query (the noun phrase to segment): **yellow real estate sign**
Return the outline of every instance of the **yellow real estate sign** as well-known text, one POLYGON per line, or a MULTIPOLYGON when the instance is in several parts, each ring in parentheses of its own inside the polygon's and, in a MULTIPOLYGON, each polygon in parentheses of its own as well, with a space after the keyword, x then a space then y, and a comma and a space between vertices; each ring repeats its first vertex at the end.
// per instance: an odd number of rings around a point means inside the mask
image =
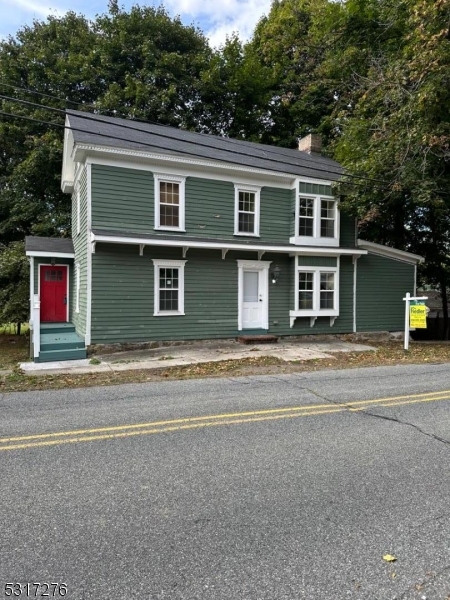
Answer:
POLYGON ((410 305, 410 328, 426 328, 427 326, 426 322, 427 308, 424 304, 419 304, 415 305, 410 305))

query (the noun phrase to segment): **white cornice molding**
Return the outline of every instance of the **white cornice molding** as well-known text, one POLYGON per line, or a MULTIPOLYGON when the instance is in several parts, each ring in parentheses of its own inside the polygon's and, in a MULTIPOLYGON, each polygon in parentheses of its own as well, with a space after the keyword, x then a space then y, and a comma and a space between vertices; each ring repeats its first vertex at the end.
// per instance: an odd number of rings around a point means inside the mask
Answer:
POLYGON ((247 173, 260 176, 266 179, 270 179, 275 178, 288 184, 290 189, 295 189, 297 181, 304 181, 310 183, 319 183, 331 185, 333 180, 323 180, 312 177, 304 176, 300 176, 290 173, 266 170, 237 164, 185 156, 173 155, 168 155, 155 152, 149 152, 97 145, 83 144, 76 144, 75 156, 77 160, 81 160, 78 154, 84 152, 88 154, 97 152, 107 155, 122 157, 126 157, 149 161, 176 163, 180 165, 193 165, 197 167, 204 168, 217 169, 225 171, 247 173))
POLYGON ((383 245, 359 239, 357 241, 358 248, 365 250, 372 254, 375 254, 400 261, 412 264, 423 263, 425 259, 422 256, 407 252, 383 245))

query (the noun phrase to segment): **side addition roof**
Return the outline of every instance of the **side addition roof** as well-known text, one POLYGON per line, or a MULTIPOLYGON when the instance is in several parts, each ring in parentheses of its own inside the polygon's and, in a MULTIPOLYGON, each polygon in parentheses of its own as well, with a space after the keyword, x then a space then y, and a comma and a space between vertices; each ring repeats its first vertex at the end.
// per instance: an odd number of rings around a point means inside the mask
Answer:
POLYGON ((322 155, 291 149, 238 140, 206 134, 192 132, 172 127, 152 124, 126 119, 96 115, 79 111, 67 110, 67 124, 74 143, 146 152, 196 159, 211 160, 301 177, 335 181, 339 179, 343 171, 339 163, 322 155))
POLYGON ((29 256, 51 257, 53 256, 62 258, 63 257, 70 258, 74 257, 74 249, 72 239, 68 238, 50 238, 34 236, 26 236, 25 241, 25 245, 26 255, 29 256))

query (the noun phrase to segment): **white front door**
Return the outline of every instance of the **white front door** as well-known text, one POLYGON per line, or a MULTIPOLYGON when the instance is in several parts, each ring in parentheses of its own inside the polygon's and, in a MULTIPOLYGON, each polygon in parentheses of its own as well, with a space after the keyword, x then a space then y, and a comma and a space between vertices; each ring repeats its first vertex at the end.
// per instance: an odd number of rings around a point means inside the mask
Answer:
POLYGON ((259 261, 238 261, 239 265, 239 329, 268 329, 268 266, 270 263, 259 261))

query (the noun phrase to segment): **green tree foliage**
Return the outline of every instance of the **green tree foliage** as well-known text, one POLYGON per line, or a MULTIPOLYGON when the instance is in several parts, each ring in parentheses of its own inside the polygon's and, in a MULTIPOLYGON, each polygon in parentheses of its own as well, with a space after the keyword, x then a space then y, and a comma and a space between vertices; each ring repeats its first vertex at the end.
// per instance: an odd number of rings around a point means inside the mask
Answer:
POLYGON ((28 320, 29 314, 29 264, 26 255, 23 242, 14 242, 7 246, 0 248, 0 325, 4 325, 15 322, 17 333, 20 334, 20 328, 22 323, 28 320))
POLYGON ((327 39, 318 33, 318 28, 328 16, 329 0, 274 0, 268 17, 263 17, 257 26, 252 40, 246 48, 247 55, 257 56, 260 62, 270 74, 270 93, 265 107, 267 115, 261 138, 263 142, 282 146, 295 147, 299 138, 312 131, 320 131, 326 138, 329 133, 329 126, 326 120, 332 109, 334 102, 334 90, 321 78, 317 77, 317 70, 323 61, 327 46, 327 39))

